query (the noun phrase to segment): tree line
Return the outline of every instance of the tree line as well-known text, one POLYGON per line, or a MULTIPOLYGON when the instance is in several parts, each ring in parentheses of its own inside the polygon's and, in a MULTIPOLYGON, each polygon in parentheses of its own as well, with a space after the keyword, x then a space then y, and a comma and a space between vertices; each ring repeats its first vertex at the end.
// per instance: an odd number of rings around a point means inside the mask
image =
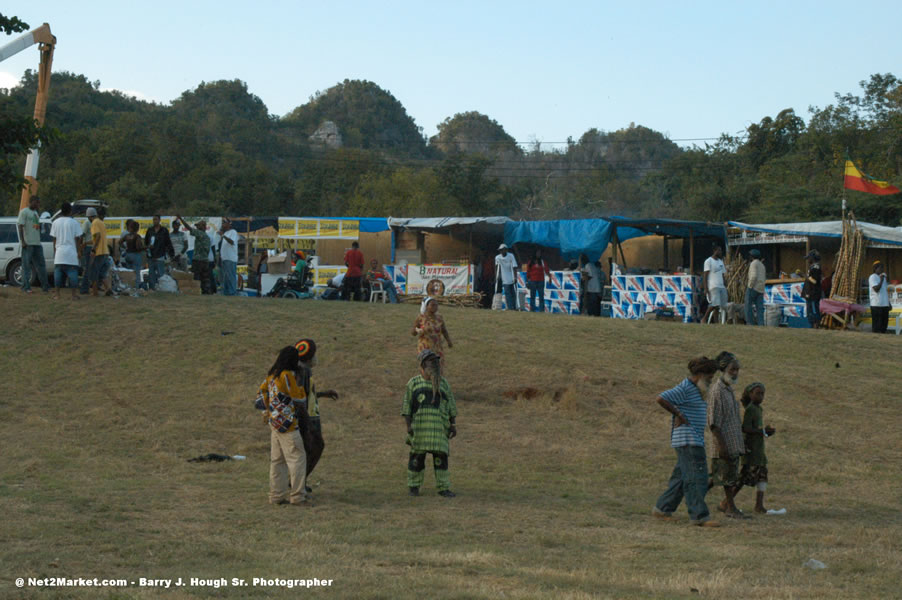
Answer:
MULTIPOLYGON (((113 215, 162 213, 248 215, 395 216, 504 215, 530 220, 617 215, 718 221, 736 219, 763 222, 834 219, 840 217, 843 165, 847 155, 875 177, 902 184, 902 83, 893 74, 874 74, 861 83, 860 93, 836 94, 833 105, 808 108, 807 122, 790 108, 759 120, 739 136, 724 135, 711 143, 682 148, 659 132, 636 124, 614 131, 591 129, 559 149, 517 143, 496 120, 477 112, 458 113, 439 124, 437 135, 427 138, 397 98, 370 81, 347 80, 317 94, 285 116, 277 118, 240 80, 203 82, 168 105, 145 102, 114 91, 101 91, 99 82, 67 72, 53 73, 45 131, 28 129, 37 86, 36 72, 27 71, 18 86, 0 93, 0 110, 5 142, 13 123, 24 129, 18 145, 4 143, 0 179, 5 214, 16 212, 27 141, 44 136, 39 178, 44 206, 82 198, 97 198, 109 201, 113 215)), ((878 197, 847 191, 847 199, 860 219, 897 227, 902 219, 902 195, 878 197)))

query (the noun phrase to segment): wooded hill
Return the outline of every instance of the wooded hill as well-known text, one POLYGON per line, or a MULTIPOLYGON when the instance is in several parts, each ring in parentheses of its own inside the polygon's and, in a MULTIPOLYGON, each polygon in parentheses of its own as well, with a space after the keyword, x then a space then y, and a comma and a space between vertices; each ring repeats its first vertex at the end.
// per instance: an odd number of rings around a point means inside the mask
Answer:
MULTIPOLYGON (((839 218, 845 154, 872 176, 902 185, 902 83, 893 74, 877 74, 862 82, 860 94, 836 94, 834 105, 809 108, 807 121, 790 109, 762 118, 739 137, 724 135, 714 143, 682 148, 657 131, 633 124, 616 131, 589 130, 563 148, 547 149, 517 143, 496 120, 477 112, 458 113, 438 124, 438 133, 428 140, 399 100, 373 82, 344 80, 278 119, 240 80, 202 83, 166 106, 136 100, 117 92, 104 92, 86 77, 65 72, 53 74, 46 125, 59 133, 42 152, 39 177, 45 207, 80 198, 101 198, 110 202, 113 214, 169 213, 242 215, 423 216, 500 214, 529 219, 571 218, 612 214, 713 220, 740 219, 763 222, 839 218)), ((896 227, 902 217, 902 195, 878 197, 847 191, 848 198, 859 219, 896 227)), ((32 115, 37 75, 29 70, 17 87, 0 94, 1 116, 22 119, 32 115)), ((19 194, 8 186, 3 191, 3 213, 15 214, 19 194)), ((8 156, 7 167, 20 175, 24 169, 24 157, 8 156)))

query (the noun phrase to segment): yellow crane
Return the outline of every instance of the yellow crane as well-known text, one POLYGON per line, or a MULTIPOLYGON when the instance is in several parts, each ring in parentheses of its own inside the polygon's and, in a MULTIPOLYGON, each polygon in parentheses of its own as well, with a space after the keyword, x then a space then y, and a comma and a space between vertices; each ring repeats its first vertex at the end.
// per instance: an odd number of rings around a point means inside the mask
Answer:
MULTIPOLYGON (((51 32, 49 24, 45 24, 21 36, 0 48, 0 62, 35 44, 39 44, 40 58, 38 74, 38 85, 34 113, 34 119, 40 126, 44 126, 50 83, 53 54, 57 39, 51 32)), ((30 151, 26 160, 25 175, 27 183, 22 192, 20 203, 20 210, 28 205, 30 197, 37 192, 38 184, 36 179, 40 152, 39 144, 30 151)))

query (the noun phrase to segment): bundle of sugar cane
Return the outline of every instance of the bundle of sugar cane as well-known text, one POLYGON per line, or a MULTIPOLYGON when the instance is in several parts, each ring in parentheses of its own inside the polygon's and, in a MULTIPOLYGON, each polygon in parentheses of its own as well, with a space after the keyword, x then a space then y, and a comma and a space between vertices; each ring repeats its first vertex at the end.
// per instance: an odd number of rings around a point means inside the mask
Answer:
POLYGON ((858 294, 860 266, 864 251, 864 239, 862 231, 857 226, 854 214, 850 211, 843 221, 843 233, 841 245, 834 262, 834 270, 830 297, 844 297, 857 298, 858 294))
POLYGON ((730 261, 730 268, 727 278, 727 288, 729 301, 735 303, 744 303, 748 279, 749 262, 741 255, 737 249, 733 257, 730 261))
MULTIPOLYGON (((477 294, 442 296, 432 296, 440 305, 453 306, 472 308, 478 308, 482 303, 482 293, 475 293, 477 294)), ((402 303, 418 304, 427 296, 421 294, 400 294, 399 299, 402 303)))

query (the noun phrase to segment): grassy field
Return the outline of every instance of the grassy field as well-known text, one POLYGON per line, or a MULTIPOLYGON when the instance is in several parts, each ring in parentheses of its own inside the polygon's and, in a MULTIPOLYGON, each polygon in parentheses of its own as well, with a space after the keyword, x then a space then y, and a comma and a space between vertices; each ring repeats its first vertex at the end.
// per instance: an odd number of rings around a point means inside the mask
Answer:
MULTIPOLYGON (((452 441, 450 468, 455 500, 436 497, 430 467, 422 498, 406 496, 404 426, 399 411, 405 382, 415 373, 415 341, 409 334, 416 306, 167 296, 69 301, 8 290, 0 293, 0 373, 3 379, 0 406, 0 598, 259 598, 285 590, 252 585, 253 578, 333 579, 332 586, 290 592, 336 598, 898 598, 902 572, 902 460, 899 362, 902 338, 855 333, 693 325, 442 309, 456 346, 447 352, 447 373, 459 405, 459 437, 452 441), (654 521, 649 512, 665 485, 675 458, 669 446, 669 418, 653 401, 657 393, 681 381, 689 357, 730 349, 742 359, 741 383, 766 382, 765 419, 779 431, 768 443, 771 508, 787 507, 788 515, 725 522, 719 530, 691 527, 683 504, 677 524, 654 521), (319 343, 319 387, 339 390, 340 401, 322 400, 325 454, 313 476, 314 508, 267 505, 269 433, 252 405, 255 391, 279 349, 304 335, 319 343), (228 587, 16 588, 18 578, 228 579, 228 587), (247 460, 216 464, 187 463, 186 459, 211 452, 247 455, 247 460), (811 557, 827 564, 815 572, 802 565, 811 557), (231 578, 246 579, 248 586, 231 586, 231 578)), ((737 503, 749 512, 755 495, 744 489, 737 503)), ((722 493, 714 489, 708 497, 712 510, 722 493)))

